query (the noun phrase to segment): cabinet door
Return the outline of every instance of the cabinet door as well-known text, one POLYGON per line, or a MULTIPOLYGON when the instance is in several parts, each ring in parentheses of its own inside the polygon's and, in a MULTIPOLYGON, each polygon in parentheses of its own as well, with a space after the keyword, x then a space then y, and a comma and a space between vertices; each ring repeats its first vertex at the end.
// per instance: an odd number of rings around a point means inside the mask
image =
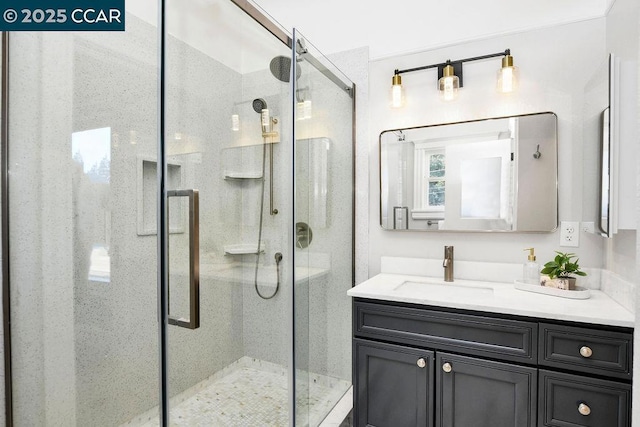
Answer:
POLYGON ((354 344, 355 370, 355 426, 360 427, 433 427, 434 353, 430 351, 355 339, 354 344))
POLYGON ((444 353, 438 353, 436 359, 436 426, 441 427, 535 427, 536 412, 537 369, 475 358, 444 353))

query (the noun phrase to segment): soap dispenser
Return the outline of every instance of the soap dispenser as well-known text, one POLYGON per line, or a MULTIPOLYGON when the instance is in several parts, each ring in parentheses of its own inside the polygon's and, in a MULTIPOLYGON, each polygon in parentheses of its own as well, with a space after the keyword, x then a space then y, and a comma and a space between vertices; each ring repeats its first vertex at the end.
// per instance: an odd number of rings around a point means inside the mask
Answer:
POLYGON ((539 285, 539 276, 540 270, 539 265, 536 261, 536 257, 534 252, 534 248, 528 248, 524 251, 529 251, 528 260, 523 266, 523 282, 529 284, 535 285, 539 285))

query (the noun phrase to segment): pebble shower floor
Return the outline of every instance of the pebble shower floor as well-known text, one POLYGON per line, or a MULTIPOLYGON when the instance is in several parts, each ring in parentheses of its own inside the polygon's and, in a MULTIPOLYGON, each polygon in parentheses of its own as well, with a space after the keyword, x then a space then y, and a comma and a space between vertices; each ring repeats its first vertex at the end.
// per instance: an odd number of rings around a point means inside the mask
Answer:
MULTIPOLYGON (((190 427, 242 427, 265 426, 282 427, 288 425, 288 380, 286 371, 282 366, 244 357, 224 370, 172 399, 170 422, 171 426, 190 427)), ((308 411, 309 425, 317 426, 351 385, 347 381, 311 374, 309 378, 309 393, 297 399, 299 408, 306 403, 308 411)), ((159 425, 156 409, 131 421, 123 426, 155 427, 159 425)))

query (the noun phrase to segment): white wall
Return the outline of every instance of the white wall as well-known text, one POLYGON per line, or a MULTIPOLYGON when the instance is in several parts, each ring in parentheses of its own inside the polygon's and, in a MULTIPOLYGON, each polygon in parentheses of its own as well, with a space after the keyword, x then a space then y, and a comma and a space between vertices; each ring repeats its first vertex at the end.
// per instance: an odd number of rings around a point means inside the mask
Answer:
MULTIPOLYGON (((640 75, 640 4, 635 0, 616 0, 607 17, 606 47, 608 52, 614 53, 626 65, 623 69, 625 86, 621 87, 622 92, 632 97, 631 101, 636 103, 621 112, 621 125, 620 141, 623 178, 620 182, 623 187, 621 196, 625 201, 636 200, 635 207, 625 207, 624 215, 640 223, 640 213, 637 208, 640 204, 640 171, 638 164, 637 148, 639 143, 640 113, 640 85, 638 84, 640 75), (634 111, 634 115, 628 114, 629 110, 634 111)), ((635 306, 640 302, 640 294, 637 289, 637 285, 640 281, 638 266, 640 262, 640 251, 635 230, 622 230, 607 242, 605 267, 614 274, 636 285, 635 306)), ((633 407, 633 426, 640 425, 640 393, 638 387, 640 379, 640 317, 636 310, 636 322, 634 338, 634 383, 632 409, 633 407)))
MULTIPOLYGON (((640 39, 640 4, 632 0, 617 0, 607 16, 606 49, 620 59, 621 63, 620 96, 626 101, 620 109, 619 156, 620 189, 619 194, 619 211, 621 228, 634 227, 633 223, 638 215, 637 204, 632 202, 637 198, 638 188, 637 184, 638 168, 637 147, 639 138, 638 101, 638 66, 640 39)), ((606 261, 606 268, 633 282, 637 279, 636 256, 636 230, 621 230, 607 242, 606 261)))
POLYGON ((391 3, 332 0, 317 1, 313 0, 255 0, 286 28, 298 28, 324 52, 331 53, 366 46, 370 48, 370 56, 375 59, 449 45, 526 29, 541 28, 603 16, 608 0, 519 0, 516 4, 508 0, 492 0, 488 1, 466 0, 433 3, 420 0, 396 0, 391 3))
MULTIPOLYGON (((378 137, 382 130, 527 113, 551 111, 558 115, 559 177, 559 220, 582 220, 582 109, 584 86, 594 71, 605 58, 605 18, 600 18, 581 22, 476 41, 460 45, 370 62, 370 130, 369 145, 370 166, 369 276, 376 275, 380 270, 381 255, 441 258, 444 245, 454 245, 457 260, 522 262, 526 259, 522 248, 535 246, 539 261, 550 259, 554 250, 559 250, 559 232, 530 234, 393 232, 382 230, 379 224, 379 174, 378 137), (520 69, 520 87, 517 93, 505 96, 495 91, 496 73, 500 66, 500 58, 464 64, 464 87, 456 101, 449 103, 440 102, 436 88, 437 76, 435 69, 402 75, 407 98, 405 108, 394 110, 389 107, 389 92, 394 69, 402 69, 502 51, 511 48, 515 63, 520 69)), ((581 232, 580 247, 570 249, 578 255, 584 267, 601 267, 603 262, 603 238, 581 232)))

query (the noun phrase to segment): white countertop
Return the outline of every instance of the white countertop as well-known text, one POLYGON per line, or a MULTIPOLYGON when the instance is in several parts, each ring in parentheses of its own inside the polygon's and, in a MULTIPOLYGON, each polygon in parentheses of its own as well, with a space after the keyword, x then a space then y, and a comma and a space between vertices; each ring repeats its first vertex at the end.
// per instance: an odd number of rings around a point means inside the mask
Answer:
POLYGON ((534 317, 558 320, 627 327, 634 327, 635 316, 600 290, 591 290, 591 298, 584 300, 575 300, 517 290, 509 283, 463 280, 456 280, 452 282, 445 282, 440 278, 435 278, 398 274, 381 273, 347 291, 348 296, 355 297, 461 309, 534 317), (430 293, 428 284, 424 284, 424 289, 418 283, 411 286, 401 286, 406 282, 427 282, 437 284, 430 293), (450 286, 452 290, 443 292, 443 286, 450 286))

